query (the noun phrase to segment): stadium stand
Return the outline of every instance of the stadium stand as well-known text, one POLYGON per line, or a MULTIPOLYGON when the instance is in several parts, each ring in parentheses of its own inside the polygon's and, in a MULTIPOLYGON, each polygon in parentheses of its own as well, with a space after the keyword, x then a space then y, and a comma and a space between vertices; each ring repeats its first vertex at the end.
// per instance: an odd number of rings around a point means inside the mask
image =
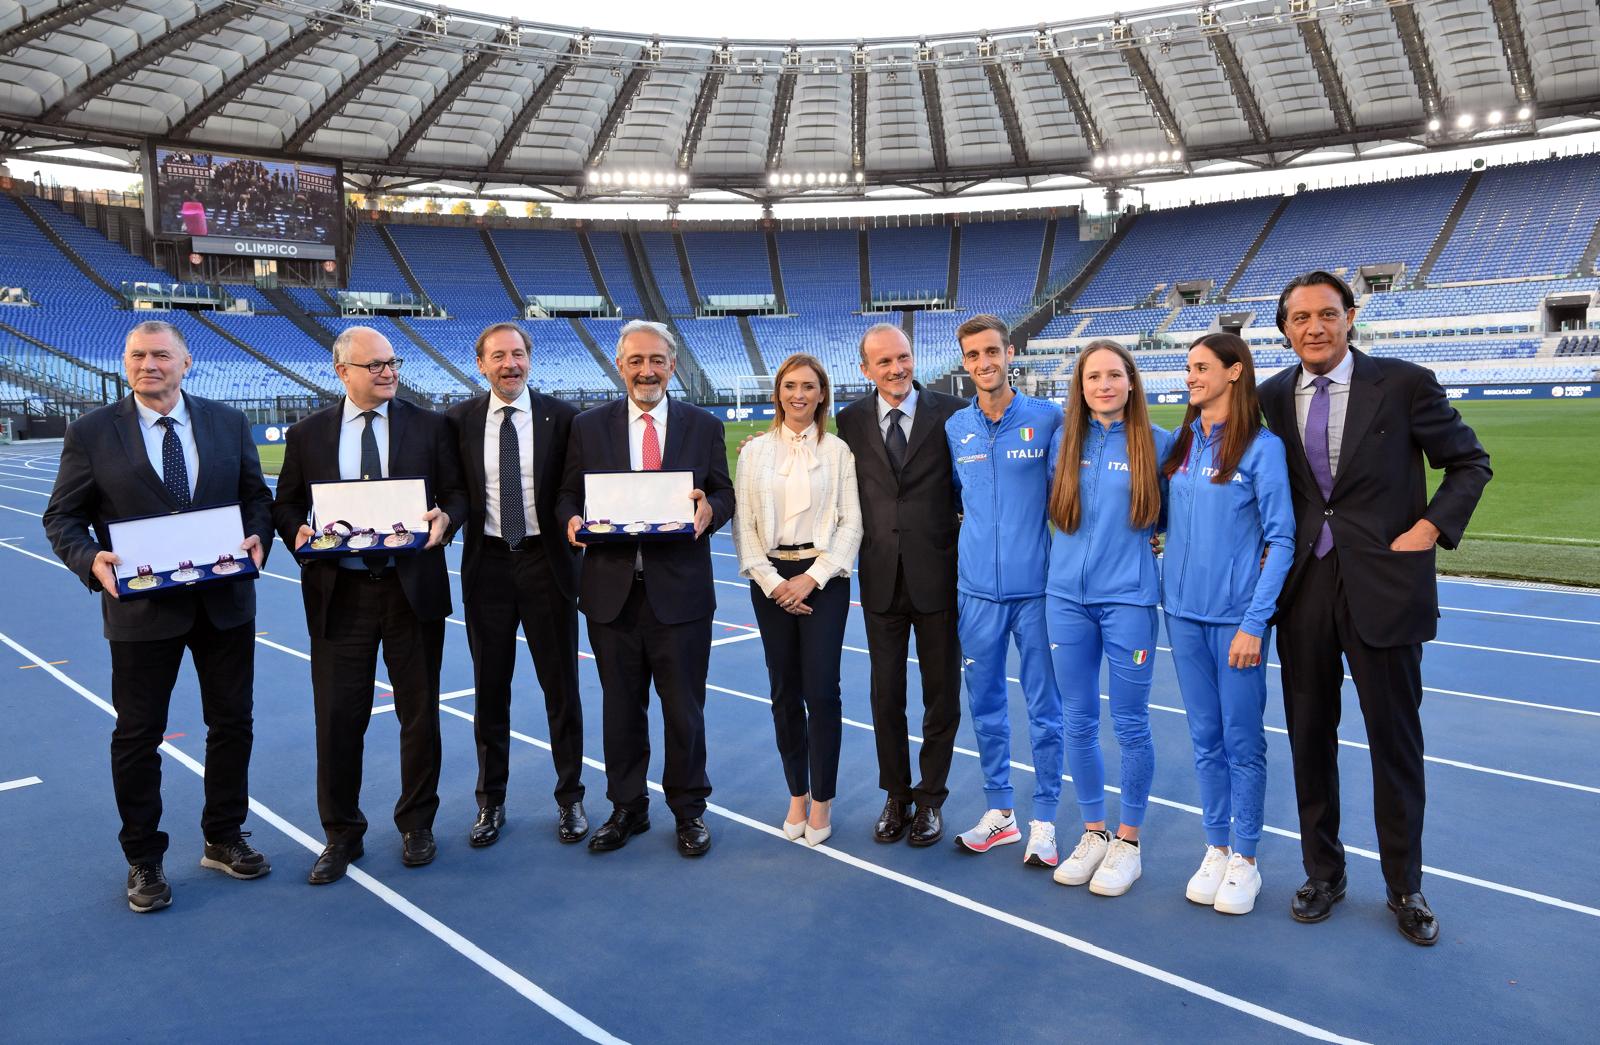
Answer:
POLYGON ((1037 219, 1007 222, 980 222, 963 225, 961 239, 958 301, 964 308, 996 314, 1009 321, 1019 318, 1030 307, 1043 243, 1045 223, 1037 219))
POLYGON ((874 228, 868 235, 871 290, 875 297, 899 297, 928 296, 942 298, 946 296, 952 236, 948 227, 874 228))
POLYGON ((596 296, 601 293, 595 286, 578 237, 572 231, 537 229, 494 229, 490 235, 518 289, 524 295, 547 296, 596 296))
POLYGON ((1362 306, 1360 320, 1367 322, 1528 312, 1539 308, 1547 296, 1600 291, 1600 279, 1585 279, 1548 280, 1400 291, 1371 295, 1362 306))
POLYGON ((626 319, 643 318, 645 314, 623 240, 622 235, 616 232, 598 232, 586 234, 593 251, 611 300, 620 311, 621 316, 626 319))
POLYGON ((1431 284, 1512 277, 1563 276, 1573 274, 1600 218, 1600 156, 1590 156, 1508 165, 1487 170, 1428 279, 1431 284))
POLYGON ((683 237, 697 285, 703 295, 715 294, 732 295, 770 295, 775 293, 772 283, 769 257, 765 237, 756 232, 684 232, 683 237))
POLYGON ((1211 280, 1215 291, 1220 291, 1279 202, 1278 197, 1268 197, 1155 212, 1141 216, 1125 239, 1071 304, 1083 308, 1143 303, 1156 288, 1169 288, 1179 281, 1211 280))
POLYGON ((682 268, 673 234, 662 232, 643 232, 640 237, 643 243, 656 283, 670 314, 675 317, 690 317, 697 313, 683 278, 682 268))

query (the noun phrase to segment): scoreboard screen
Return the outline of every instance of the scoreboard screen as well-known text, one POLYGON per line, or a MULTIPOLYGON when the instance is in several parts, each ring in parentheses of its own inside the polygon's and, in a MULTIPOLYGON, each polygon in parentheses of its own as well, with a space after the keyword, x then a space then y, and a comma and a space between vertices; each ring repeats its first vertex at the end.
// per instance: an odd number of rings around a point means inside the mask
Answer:
POLYGON ((150 167, 153 177, 153 232, 158 236, 189 237, 195 252, 287 258, 333 258, 340 240, 342 213, 342 174, 335 164, 284 159, 256 158, 199 151, 189 148, 156 146, 150 167))

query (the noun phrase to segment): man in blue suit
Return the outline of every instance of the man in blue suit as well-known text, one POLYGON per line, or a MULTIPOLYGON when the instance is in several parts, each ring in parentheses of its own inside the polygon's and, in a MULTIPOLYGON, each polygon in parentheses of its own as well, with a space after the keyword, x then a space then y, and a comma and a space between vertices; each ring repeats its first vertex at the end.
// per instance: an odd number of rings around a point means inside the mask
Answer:
POLYGON ((186 648, 194 663, 207 730, 202 865, 241 879, 258 878, 271 870, 266 858, 245 842, 249 762, 253 740, 254 584, 213 584, 125 603, 117 595, 116 567, 122 562, 110 542, 107 521, 239 503, 246 537, 241 547, 261 567, 271 540, 270 499, 247 418, 237 409, 183 392, 180 385, 193 362, 181 331, 166 322, 150 321, 137 324, 125 338, 124 362, 132 394, 84 415, 67 427, 57 479, 44 518, 44 528, 57 555, 100 599, 112 666, 112 699, 117 715, 111 743, 112 779, 122 824, 119 837, 129 868, 125 894, 131 910, 143 914, 169 906, 172 894, 161 866, 169 838, 161 829, 161 746, 172 691, 186 648))
POLYGON ((649 760, 648 695, 652 679, 661 701, 666 745, 663 783, 667 803, 677 819, 677 848, 686 858, 704 855, 712 841, 702 818, 711 787, 705 771, 704 699, 715 601, 709 538, 734 515, 734 492, 727 466, 723 425, 709 413, 665 394, 675 367, 677 347, 668 328, 638 320, 622 327, 615 358, 628 397, 584 412, 572 422, 556 518, 574 546, 584 518, 585 472, 672 470, 693 472, 694 540, 593 544, 584 551, 579 586, 579 609, 584 613, 603 691, 603 741, 613 814, 588 842, 592 852, 615 850, 649 827, 646 775, 649 760))

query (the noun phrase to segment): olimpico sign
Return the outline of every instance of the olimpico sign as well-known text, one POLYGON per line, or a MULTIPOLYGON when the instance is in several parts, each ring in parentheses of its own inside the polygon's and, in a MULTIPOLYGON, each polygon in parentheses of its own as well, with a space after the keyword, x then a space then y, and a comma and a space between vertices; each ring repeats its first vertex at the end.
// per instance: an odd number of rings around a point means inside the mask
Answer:
POLYGON ((191 241, 191 250, 200 253, 269 258, 327 260, 336 259, 335 247, 328 245, 297 241, 284 241, 250 238, 207 236, 194 236, 191 241))

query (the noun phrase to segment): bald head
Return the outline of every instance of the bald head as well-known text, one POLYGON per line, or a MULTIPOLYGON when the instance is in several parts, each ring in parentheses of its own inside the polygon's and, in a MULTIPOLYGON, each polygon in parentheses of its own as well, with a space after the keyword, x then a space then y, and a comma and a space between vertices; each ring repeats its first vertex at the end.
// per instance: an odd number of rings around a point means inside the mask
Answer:
POLYGON ((899 326, 883 323, 869 328, 862 337, 859 347, 862 373, 876 385, 879 394, 888 402, 898 404, 908 397, 913 387, 914 360, 909 340, 899 326))
POLYGON ((351 402, 361 410, 371 410, 393 399, 398 389, 398 371, 400 362, 387 338, 372 327, 356 326, 343 331, 333 343, 335 369, 351 402))

